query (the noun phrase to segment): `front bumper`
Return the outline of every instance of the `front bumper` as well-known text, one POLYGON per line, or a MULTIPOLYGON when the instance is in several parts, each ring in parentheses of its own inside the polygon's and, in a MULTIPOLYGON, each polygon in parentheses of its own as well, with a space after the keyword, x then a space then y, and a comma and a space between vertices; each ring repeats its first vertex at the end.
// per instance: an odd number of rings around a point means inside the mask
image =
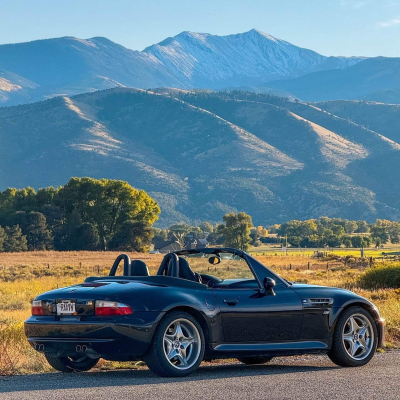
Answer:
POLYGON ((115 360, 135 359, 145 354, 149 347, 158 322, 162 318, 162 313, 140 312, 130 316, 113 318, 78 320, 57 320, 53 317, 30 317, 25 323, 25 333, 31 346, 37 351, 47 353, 54 356, 72 356, 78 353, 84 353, 93 358, 101 357, 106 359, 115 360))

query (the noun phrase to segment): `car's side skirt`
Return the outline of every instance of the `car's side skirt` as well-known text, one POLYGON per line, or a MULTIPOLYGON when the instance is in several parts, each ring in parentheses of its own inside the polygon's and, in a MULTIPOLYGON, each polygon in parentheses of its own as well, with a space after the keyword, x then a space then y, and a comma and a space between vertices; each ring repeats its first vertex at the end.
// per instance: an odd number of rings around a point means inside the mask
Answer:
POLYGON ((259 352, 263 352, 298 351, 319 350, 321 351, 329 349, 327 343, 320 341, 297 341, 295 342, 261 343, 225 343, 216 345, 213 350, 219 352, 233 352, 240 351, 259 352))

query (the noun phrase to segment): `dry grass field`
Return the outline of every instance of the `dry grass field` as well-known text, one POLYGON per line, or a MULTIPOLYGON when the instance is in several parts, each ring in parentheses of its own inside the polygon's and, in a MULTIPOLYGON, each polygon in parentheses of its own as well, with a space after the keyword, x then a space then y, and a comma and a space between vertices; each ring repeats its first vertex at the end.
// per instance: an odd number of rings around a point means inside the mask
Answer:
MULTIPOLYGON (((118 253, 114 252, 49 252, 5 253, 0 254, 0 374, 43 372, 51 370, 42 356, 30 348, 26 340, 23 329, 23 321, 29 317, 31 301, 39 294, 45 291, 82 282, 86 276, 99 275, 106 275, 118 253)), ((370 268, 361 267, 356 263, 345 265, 337 260, 315 259, 306 254, 275 255, 271 252, 254 254, 260 261, 288 280, 307 283, 340 287, 352 290, 372 300, 379 308, 383 317, 387 320, 389 346, 398 346, 400 341, 400 289, 387 289, 367 290, 362 288, 362 279, 370 268)), ((163 257, 159 254, 132 254, 131 258, 142 259, 148 264, 151 274, 155 273, 163 257)), ((98 368, 136 367, 133 363, 127 364, 100 362, 98 368)), ((224 278, 238 273, 237 268, 223 271, 224 278)))

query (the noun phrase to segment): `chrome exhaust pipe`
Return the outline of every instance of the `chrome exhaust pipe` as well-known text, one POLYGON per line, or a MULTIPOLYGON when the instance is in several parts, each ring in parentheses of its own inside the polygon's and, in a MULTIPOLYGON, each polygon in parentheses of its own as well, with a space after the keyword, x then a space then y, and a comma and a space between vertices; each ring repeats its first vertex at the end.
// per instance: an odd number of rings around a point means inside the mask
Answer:
POLYGON ((44 352, 44 344, 35 344, 35 350, 39 352, 44 352))
POLYGON ((80 353, 83 352, 81 353, 86 353, 86 352, 88 349, 86 345, 77 345, 76 348, 76 352, 80 353))

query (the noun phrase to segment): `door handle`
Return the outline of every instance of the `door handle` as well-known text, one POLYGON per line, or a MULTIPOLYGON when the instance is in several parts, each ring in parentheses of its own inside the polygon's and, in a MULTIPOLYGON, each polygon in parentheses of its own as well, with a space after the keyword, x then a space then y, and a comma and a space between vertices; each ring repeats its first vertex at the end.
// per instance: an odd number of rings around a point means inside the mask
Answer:
POLYGON ((236 299, 224 299, 223 302, 231 306, 232 306, 236 305, 239 301, 236 299))

